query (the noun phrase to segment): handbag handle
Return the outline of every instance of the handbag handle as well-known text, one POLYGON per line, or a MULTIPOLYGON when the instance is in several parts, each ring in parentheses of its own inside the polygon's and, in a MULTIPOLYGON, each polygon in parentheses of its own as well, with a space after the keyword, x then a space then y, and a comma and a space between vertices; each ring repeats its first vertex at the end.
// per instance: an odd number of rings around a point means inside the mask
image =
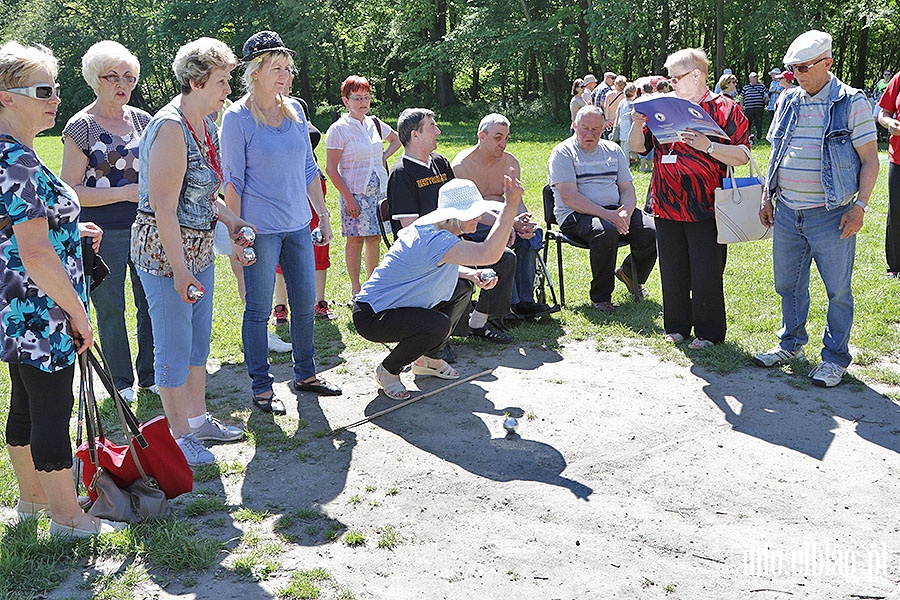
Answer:
MULTIPOLYGON (((755 161, 749 148, 743 145, 738 146, 746 153, 749 159, 750 173, 750 177, 755 177, 762 183, 762 175, 755 161)), ((732 183, 732 189, 737 189, 737 184, 733 166, 729 165, 728 164, 726 178, 730 178, 732 183)))
POLYGON ((142 449, 146 449, 149 445, 139 428, 139 422, 133 412, 115 388, 109 368, 101 349, 95 345, 100 359, 89 349, 79 355, 79 363, 81 367, 81 394, 87 408, 86 426, 89 439, 88 443, 89 453, 98 473, 102 470, 97 459, 96 441, 96 434, 105 438, 102 428, 102 424, 93 389, 93 383, 91 371, 95 371, 115 404, 120 418, 128 445, 141 478, 146 484, 151 482, 144 469, 133 442, 136 438, 142 449))

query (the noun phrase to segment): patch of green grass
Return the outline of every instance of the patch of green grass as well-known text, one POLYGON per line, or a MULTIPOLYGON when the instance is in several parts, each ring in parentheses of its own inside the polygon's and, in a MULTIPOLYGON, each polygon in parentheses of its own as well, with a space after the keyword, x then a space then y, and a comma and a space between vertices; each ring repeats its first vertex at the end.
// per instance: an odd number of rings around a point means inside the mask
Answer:
POLYGON ((348 502, 353 505, 357 505, 361 503, 362 500, 361 497, 357 494, 351 497, 348 502))
POLYGON ((353 531, 349 531, 344 534, 343 539, 344 544, 350 547, 364 545, 366 541, 366 537, 364 533, 355 530, 353 531))
POLYGON ((96 600, 129 600, 136 597, 134 592, 140 589, 139 587, 149 576, 142 566, 132 564, 127 566, 124 572, 98 576, 89 580, 88 584, 92 592, 92 597, 96 600))
POLYGON ((296 571, 291 574, 290 580, 288 585, 277 592, 279 598, 288 599, 309 600, 319 598, 321 591, 320 586, 322 582, 330 579, 331 575, 319 567, 319 569, 296 571))
POLYGON ((263 511, 262 512, 242 507, 231 514, 235 522, 251 522, 258 523, 270 516, 270 513, 263 511))
POLYGON ((386 496, 392 496, 396 495, 400 492, 399 491, 397 487, 390 487, 385 493, 386 496))
POLYGON ((237 557, 230 563, 229 568, 236 573, 242 576, 251 578, 257 581, 262 581, 266 580, 276 571, 281 568, 281 563, 277 558, 280 554, 282 550, 281 544, 268 544, 263 547, 257 548, 249 553, 237 557))
POLYGON ((378 548, 393 550, 399 540, 398 536, 394 527, 392 526, 386 526, 381 533, 378 540, 377 545, 378 548))
POLYGON ((190 502, 184 509, 185 515, 189 517, 195 517, 204 515, 213 512, 227 510, 227 507, 223 499, 217 496, 201 495, 190 502))
POLYGON ((376 491, 377 489, 378 488, 374 485, 369 485, 365 486, 365 491, 370 493, 376 491))
POLYGON ((193 468, 195 482, 204 482, 220 478, 223 476, 228 476, 238 474, 244 474, 246 471, 246 465, 237 460, 226 462, 217 462, 207 465, 199 465, 193 468))

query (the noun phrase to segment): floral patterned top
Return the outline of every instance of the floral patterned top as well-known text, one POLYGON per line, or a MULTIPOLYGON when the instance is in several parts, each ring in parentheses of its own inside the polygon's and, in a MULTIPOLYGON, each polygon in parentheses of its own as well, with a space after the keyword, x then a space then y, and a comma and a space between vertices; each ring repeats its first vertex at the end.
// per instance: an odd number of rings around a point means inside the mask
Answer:
POLYGON ((57 177, 39 160, 34 151, 8 136, 1 136, 0 142, 0 252, 0 360, 10 363, 26 364, 47 372, 54 372, 74 364, 76 351, 68 318, 64 311, 31 280, 22 263, 12 226, 36 218, 46 218, 49 229, 49 239, 80 299, 86 306, 87 298, 78 225, 80 209, 76 193, 57 177))

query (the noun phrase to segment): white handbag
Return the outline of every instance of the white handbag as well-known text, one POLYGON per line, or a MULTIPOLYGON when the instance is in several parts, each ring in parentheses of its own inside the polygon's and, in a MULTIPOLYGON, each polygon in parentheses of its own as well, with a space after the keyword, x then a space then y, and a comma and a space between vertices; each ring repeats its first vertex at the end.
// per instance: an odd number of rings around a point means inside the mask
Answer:
POLYGON ((773 230, 761 223, 759 216, 762 194, 763 178, 749 150, 744 147, 749 157, 750 169, 750 177, 736 179, 733 167, 729 166, 721 187, 715 189, 715 214, 717 229, 717 241, 721 244, 727 244, 773 238, 773 230))

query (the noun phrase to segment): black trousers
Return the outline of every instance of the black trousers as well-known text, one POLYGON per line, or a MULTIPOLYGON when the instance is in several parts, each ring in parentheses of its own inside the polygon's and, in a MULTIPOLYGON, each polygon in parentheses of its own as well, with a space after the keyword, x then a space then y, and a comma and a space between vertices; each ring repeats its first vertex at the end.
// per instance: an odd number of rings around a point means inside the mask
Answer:
MULTIPOLYGON (((504 317, 510 313, 511 298, 514 285, 517 261, 515 253, 507 248, 497 263, 490 265, 482 265, 477 268, 492 268, 498 276, 497 284, 489 290, 481 289, 479 298, 475 305, 475 310, 490 316, 504 317)), ((475 232, 463 236, 467 241, 483 242, 491 230, 490 226, 479 223, 475 232)))
POLYGON ((395 375, 399 375, 403 368, 421 356, 439 359, 453 329, 463 316, 467 314, 470 304, 474 286, 470 281, 459 279, 452 297, 430 309, 413 307, 390 309, 375 313, 369 303, 359 302, 355 303, 353 309, 353 319, 357 332, 365 339, 376 342, 397 342, 396 346, 383 361, 384 369, 395 375))
MULTIPOLYGON (((614 271, 619 243, 623 239, 629 243, 631 252, 624 260, 621 266, 626 273, 631 273, 631 262, 636 261, 638 279, 641 284, 646 281, 656 262, 657 255, 655 226, 651 218, 640 210, 635 210, 631 216, 628 235, 621 236, 612 223, 598 217, 575 212, 569 215, 560 226, 560 230, 566 235, 589 246, 592 277, 590 288, 590 297, 592 302, 609 302, 615 285, 614 271)), ((613 209, 618 207, 610 206, 604 208, 613 209)))
POLYGON ((684 222, 655 218, 663 301, 664 328, 667 333, 678 333, 686 337, 690 336, 692 328, 696 337, 719 343, 725 340, 726 322, 723 283, 727 246, 717 243, 717 232, 715 218, 697 222, 684 222))
POLYGON ((888 189, 889 201, 885 239, 885 245, 887 265, 887 270, 891 272, 900 272, 900 165, 893 163, 889 163, 888 176, 888 189))
POLYGON ((32 461, 38 471, 57 471, 72 467, 72 452, 69 425, 74 403, 72 388, 75 369, 74 364, 57 371, 49 373, 29 365, 9 363, 8 367, 11 385, 10 407, 5 432, 7 443, 11 446, 31 446, 32 461))
POLYGON ((762 131, 763 123, 764 107, 756 108, 745 109, 744 112, 749 121, 750 126, 755 127, 757 140, 763 139, 763 135, 762 131))

